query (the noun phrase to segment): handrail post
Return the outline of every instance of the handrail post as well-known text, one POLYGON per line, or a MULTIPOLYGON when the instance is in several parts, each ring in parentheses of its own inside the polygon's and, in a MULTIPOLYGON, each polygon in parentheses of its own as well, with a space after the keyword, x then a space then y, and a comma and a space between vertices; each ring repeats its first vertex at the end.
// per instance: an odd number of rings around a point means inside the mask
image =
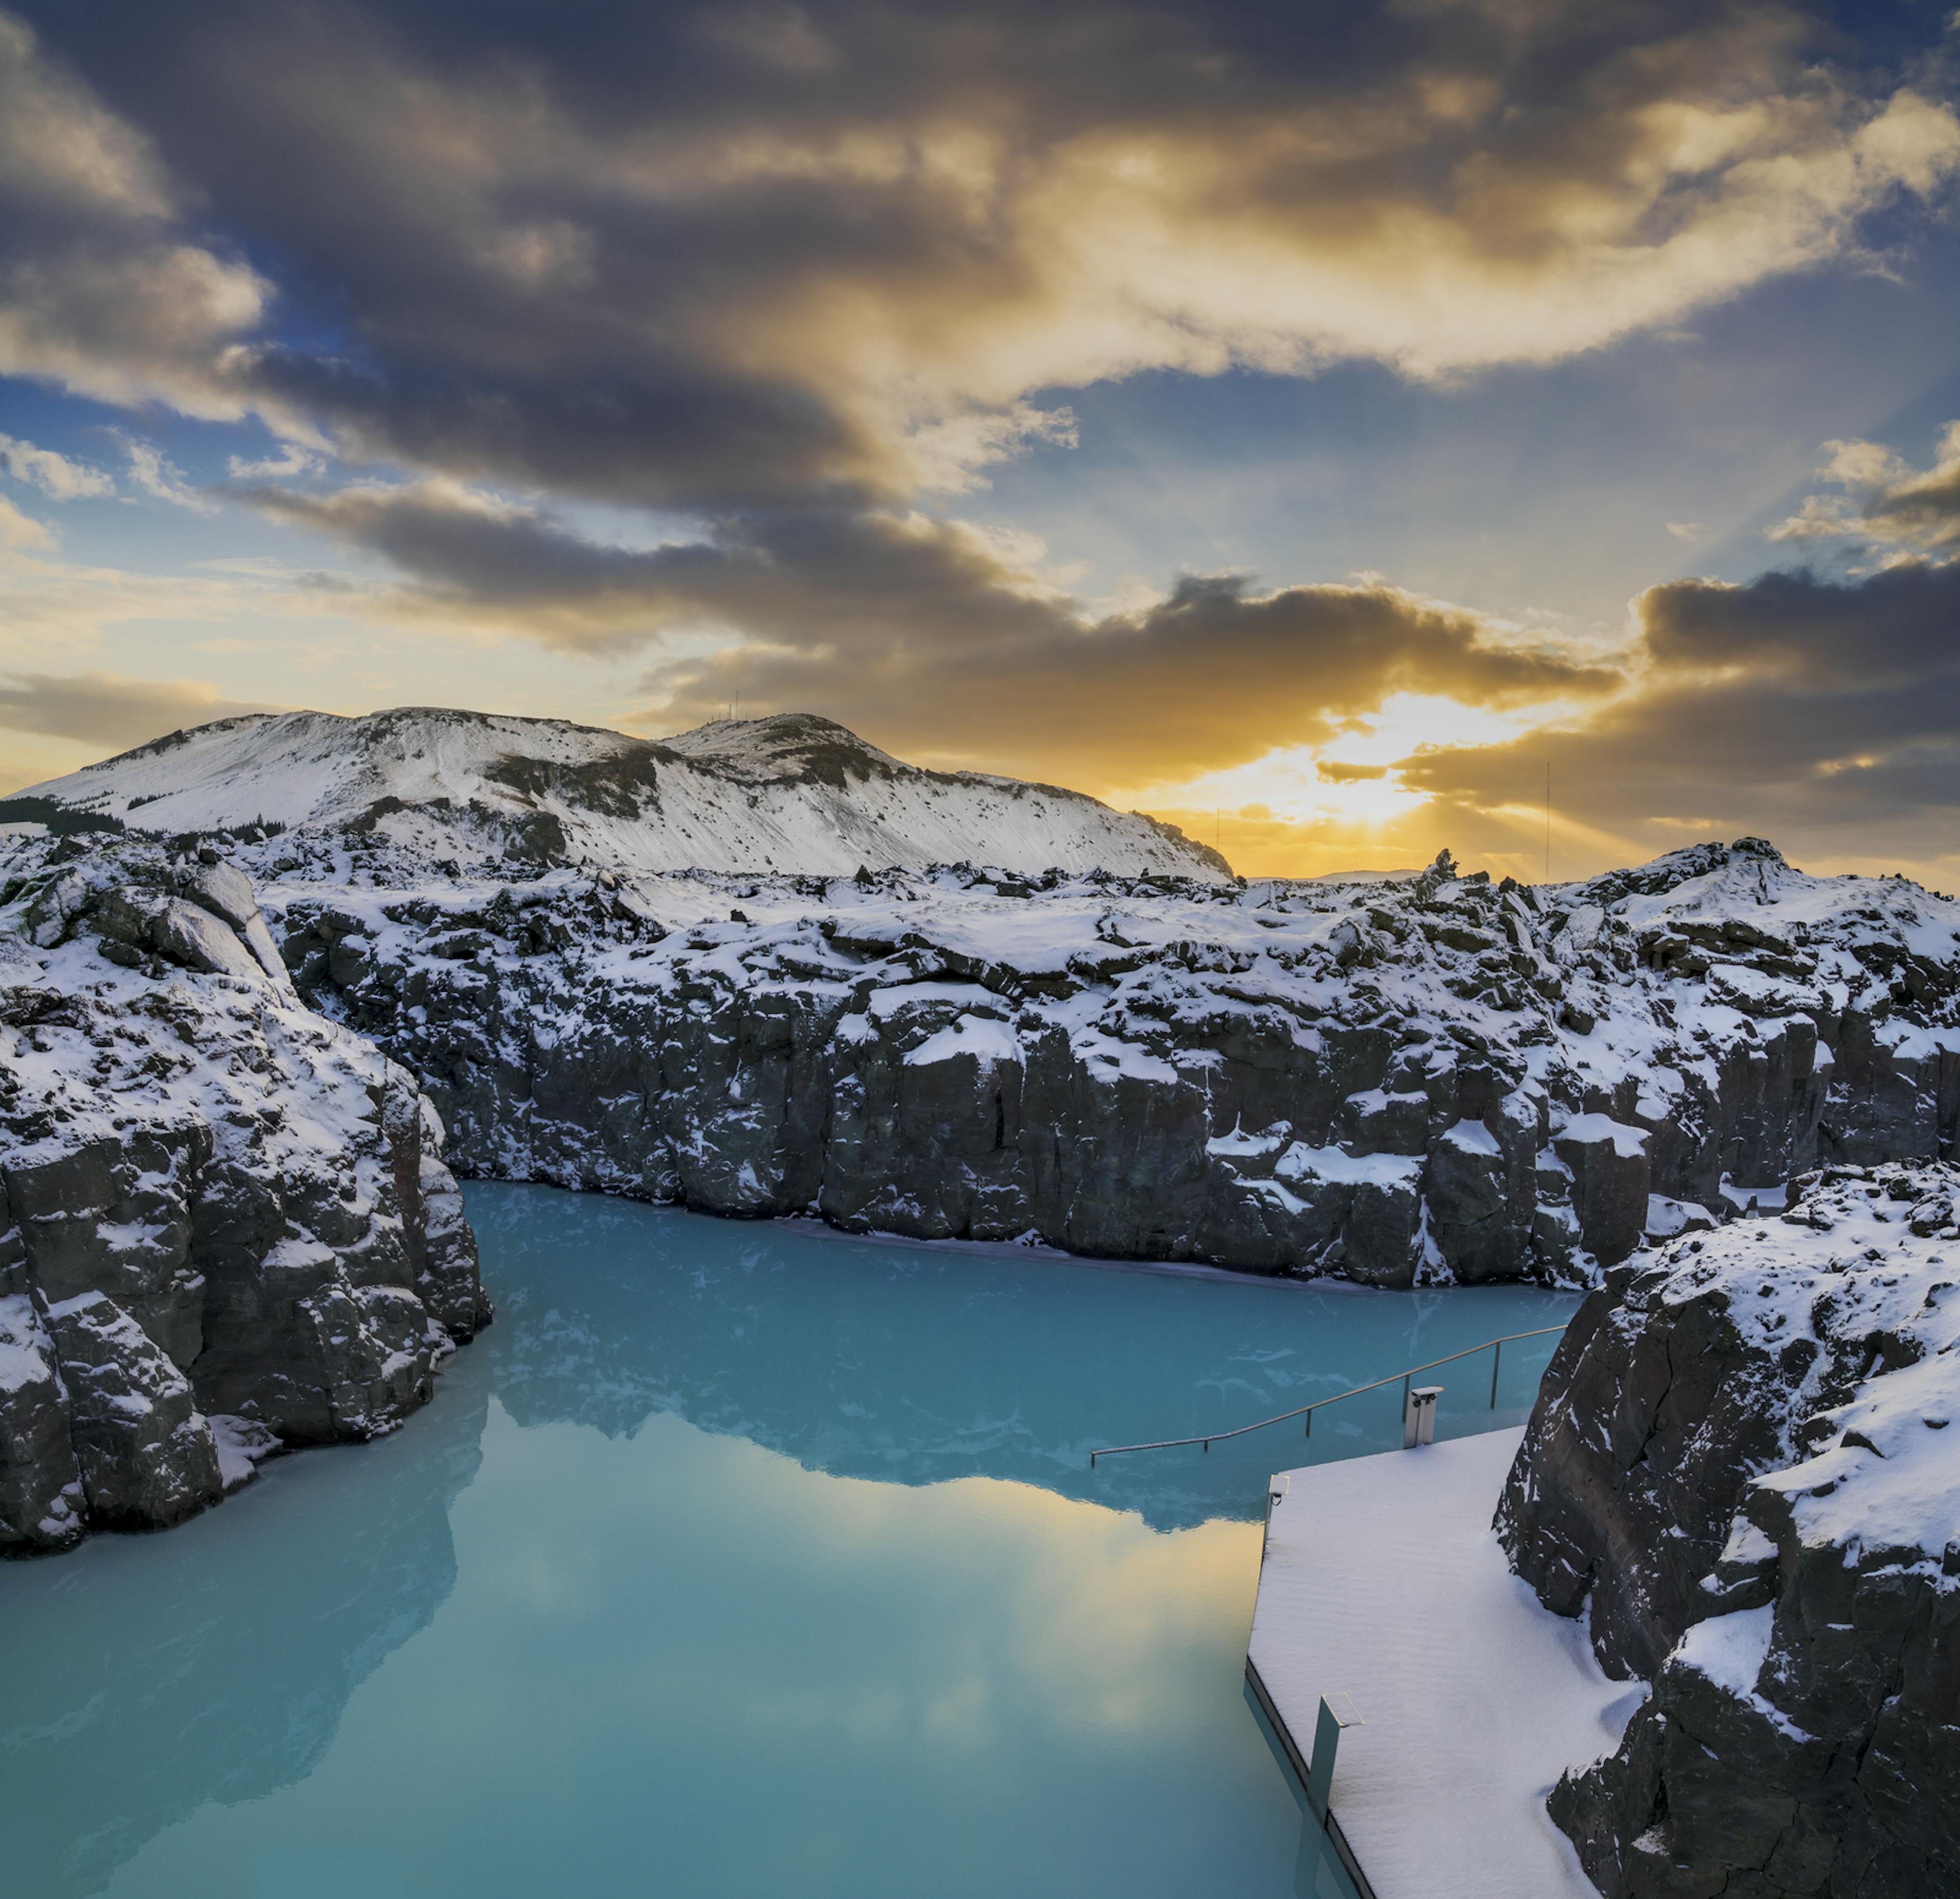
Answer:
POLYGON ((1491 1409, 1495 1410, 1500 1370, 1503 1344, 1564 1331, 1563 1325, 1536 1328, 1490 1340, 1410 1369, 1402 1375, 1392 1374, 1347 1391, 1244 1426, 1206 1435, 1124 1446, 1100 1447, 1091 1452, 1091 1465, 1096 1467, 1100 1455, 1182 1447, 1199 1442, 1208 1453, 1212 1437, 1226 1440, 1303 1417, 1306 1420, 1303 1435, 1310 1437, 1313 1412, 1322 1406, 1357 1397, 1393 1384, 1399 1375, 1403 1387, 1404 1412, 1406 1417, 1413 1376, 1489 1349, 1494 1350, 1491 1409))
POLYGON ((1341 1726, 1341 1723, 1325 1694, 1321 1698, 1312 1754, 1309 1764, 1307 1790, 1309 1804, 1316 1819, 1325 1827, 1331 1799, 1331 1787, 1341 1726))

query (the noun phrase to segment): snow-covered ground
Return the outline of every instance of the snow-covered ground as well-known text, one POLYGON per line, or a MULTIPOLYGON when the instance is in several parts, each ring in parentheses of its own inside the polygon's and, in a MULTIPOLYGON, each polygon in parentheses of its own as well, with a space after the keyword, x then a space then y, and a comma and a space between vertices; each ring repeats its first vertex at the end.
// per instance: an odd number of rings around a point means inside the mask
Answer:
POLYGON ((1551 1614, 1511 1570, 1490 1525, 1522 1432, 1507 1430, 1287 1472, 1272 1513, 1249 1654, 1303 1757, 1311 1754, 1322 1695, 1343 1718, 1360 1715, 1340 1735, 1330 1805, 1379 1899, 1598 1899, 1571 1845, 1546 1815, 1545 1796, 1567 1768, 1611 1751, 1646 1691, 1643 1684, 1608 1678, 1593 1657, 1583 1624, 1551 1614))
POLYGON ((1229 876, 1224 860, 1171 827, 1058 787, 974 773, 937 774, 900 762, 829 720, 798 714, 716 723, 659 743, 566 722, 409 708, 354 719, 313 712, 240 717, 171 736, 20 794, 163 835, 267 825, 366 848, 390 846, 423 867, 445 860, 478 870, 515 860, 600 864, 635 873, 685 870, 848 874, 857 869, 978 860, 1030 874, 1048 869, 1229 876))

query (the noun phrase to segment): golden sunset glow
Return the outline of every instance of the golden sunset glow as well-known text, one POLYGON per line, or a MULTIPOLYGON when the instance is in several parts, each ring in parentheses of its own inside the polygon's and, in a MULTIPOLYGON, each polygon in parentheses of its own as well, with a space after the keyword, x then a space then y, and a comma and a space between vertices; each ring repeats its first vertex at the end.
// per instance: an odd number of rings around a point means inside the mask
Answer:
POLYGON ((462 705, 667 736, 732 713, 817 712, 912 762, 1057 783, 1166 816, 1262 874, 1418 861, 1443 845, 1494 867, 1545 874, 1544 770, 1554 772, 1551 867, 1577 874, 1706 835, 1771 834, 1805 859, 1948 873, 1960 753, 1944 631, 1960 613, 1960 420, 1948 412, 1960 113, 1944 31, 1930 14, 1874 37, 1787 4, 1599 10, 1485 1, 1280 20, 1268 8, 878 7, 854 0, 654 8, 589 36, 543 14, 457 24, 418 5, 241 10, 202 34, 116 0, 94 26, 49 0, 0 1, 0 790, 27 784, 196 720, 260 708, 462 705))
POLYGON ((1528 720, 1432 695, 1398 692, 1388 696, 1378 712, 1359 716, 1324 746, 1276 749, 1249 763, 1175 784, 1109 793, 1112 802, 1147 810, 1223 850, 1242 875, 1313 876, 1340 869, 1389 869, 1426 860, 1440 845, 1428 845, 1434 827, 1420 820, 1432 797, 1405 784, 1397 765, 1427 747, 1489 745, 1516 738, 1530 727, 1528 720))

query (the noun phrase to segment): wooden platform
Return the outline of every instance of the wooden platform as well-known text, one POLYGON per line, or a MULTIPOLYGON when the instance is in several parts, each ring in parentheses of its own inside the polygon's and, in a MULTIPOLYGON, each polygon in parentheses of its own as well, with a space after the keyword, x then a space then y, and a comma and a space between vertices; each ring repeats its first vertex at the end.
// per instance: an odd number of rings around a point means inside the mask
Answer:
POLYGON ((1287 1472, 1268 1534, 1249 1653, 1252 1674, 1303 1767, 1310 1760, 1322 1695, 1361 1721, 1342 1730, 1332 1786, 1332 1810, 1376 1899, 1598 1899, 1570 1847, 1544 1812, 1544 1798, 1564 1768, 1609 1751, 1646 1691, 1640 1683, 1609 1681, 1597 1666, 1581 1624, 1551 1614, 1510 1572, 1489 1525, 1522 1431, 1512 1430, 1287 1472))

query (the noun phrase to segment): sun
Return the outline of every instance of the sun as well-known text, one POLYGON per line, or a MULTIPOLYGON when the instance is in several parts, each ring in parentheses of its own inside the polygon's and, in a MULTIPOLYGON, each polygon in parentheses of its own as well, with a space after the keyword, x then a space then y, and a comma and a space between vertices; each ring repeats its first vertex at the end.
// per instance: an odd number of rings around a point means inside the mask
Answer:
POLYGON ((1293 825, 1333 828, 1347 835, 1378 832, 1414 813, 1430 801, 1427 795, 1407 787, 1395 769, 1398 763, 1424 749, 1446 746, 1481 746, 1504 743, 1544 717, 1541 708, 1531 717, 1470 706, 1441 695, 1399 692, 1386 698, 1377 710, 1348 720, 1332 739, 1317 745, 1278 747, 1245 763, 1182 781, 1140 787, 1130 797, 1148 808, 1189 813, 1216 811, 1293 825))

